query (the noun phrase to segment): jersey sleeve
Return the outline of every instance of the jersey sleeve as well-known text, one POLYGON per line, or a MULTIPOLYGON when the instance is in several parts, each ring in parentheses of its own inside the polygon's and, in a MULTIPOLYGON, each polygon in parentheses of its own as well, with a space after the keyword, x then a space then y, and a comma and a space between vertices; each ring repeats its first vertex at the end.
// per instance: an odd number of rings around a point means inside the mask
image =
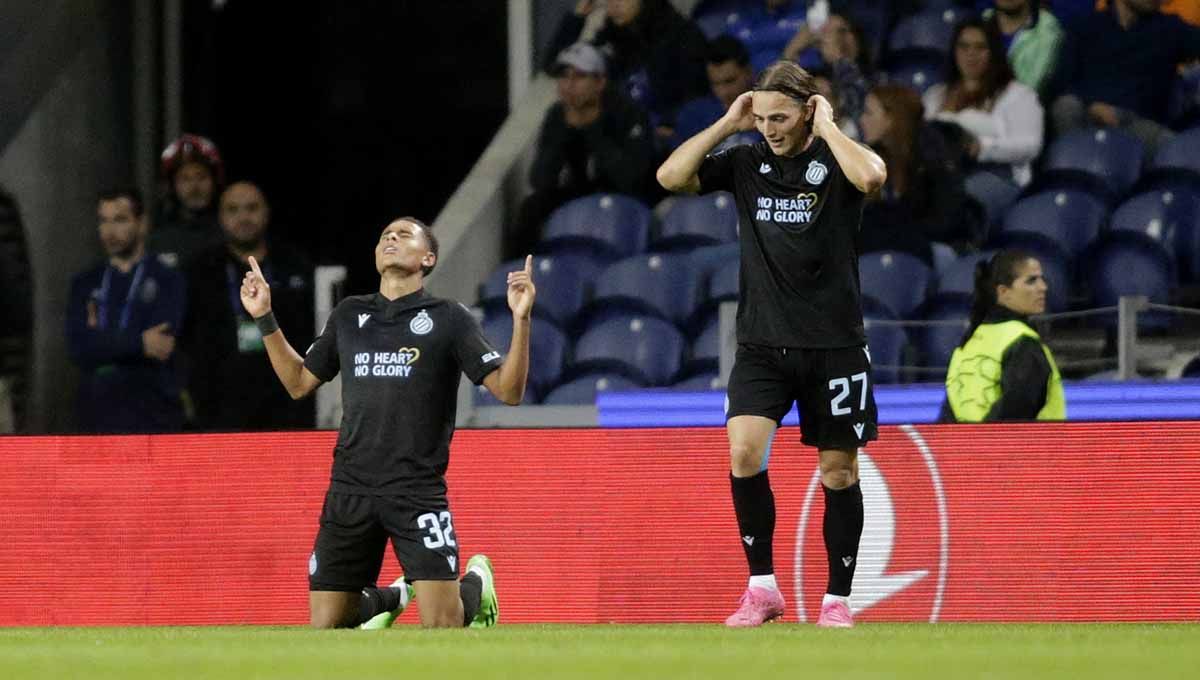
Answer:
POLYGON ((304 365, 311 373, 324 382, 329 382, 339 373, 340 367, 337 336, 337 318, 345 303, 340 303, 332 312, 326 322, 323 330, 307 351, 304 361, 304 365))
POLYGON ((736 146, 707 155, 701 163, 697 173, 700 184, 700 193, 708 193, 716 191, 733 191, 735 180, 735 165, 746 149, 741 146, 736 146))
POLYGON ((455 307, 457 320, 454 341, 454 353, 460 369, 474 384, 479 385, 487 375, 501 366, 503 360, 500 352, 496 350, 486 338, 478 321, 464 306, 458 303, 455 307))

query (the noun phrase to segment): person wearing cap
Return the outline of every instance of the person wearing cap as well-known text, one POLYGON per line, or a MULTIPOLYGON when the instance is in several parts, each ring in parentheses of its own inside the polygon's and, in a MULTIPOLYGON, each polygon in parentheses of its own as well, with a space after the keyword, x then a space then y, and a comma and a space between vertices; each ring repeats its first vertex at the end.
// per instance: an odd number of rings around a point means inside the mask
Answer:
POLYGON ((161 172, 166 185, 166 190, 157 221, 148 238, 148 248, 158 253, 164 263, 181 268, 203 250, 221 244, 222 238, 217 218, 217 197, 223 185, 223 162, 218 149, 212 141, 199 135, 184 134, 165 149, 161 157, 161 172))
POLYGON ((556 64, 558 100, 548 111, 543 121, 530 177, 534 193, 527 197, 505 240, 506 257, 529 252, 539 236, 541 225, 554 209, 571 199, 598 192, 614 192, 647 198, 653 160, 653 145, 646 116, 620 93, 608 88, 606 61, 597 47, 584 43, 577 43, 560 52, 556 64))

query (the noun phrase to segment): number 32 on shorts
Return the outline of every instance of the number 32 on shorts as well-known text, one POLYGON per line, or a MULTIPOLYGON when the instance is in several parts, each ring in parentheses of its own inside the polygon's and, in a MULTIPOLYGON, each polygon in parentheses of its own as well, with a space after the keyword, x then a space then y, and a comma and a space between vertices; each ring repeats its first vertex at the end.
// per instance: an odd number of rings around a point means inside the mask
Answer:
POLYGON ((436 549, 446 546, 456 547, 456 541, 450 511, 441 511, 440 513, 430 512, 417 516, 417 526, 428 533, 423 539, 425 547, 431 549, 436 549))
POLYGON ((867 372, 860 372, 848 377, 835 378, 829 381, 829 388, 834 394, 830 401, 831 415, 836 416, 852 414, 852 407, 842 405, 851 395, 852 384, 857 383, 859 387, 859 412, 866 410, 868 376, 867 372))

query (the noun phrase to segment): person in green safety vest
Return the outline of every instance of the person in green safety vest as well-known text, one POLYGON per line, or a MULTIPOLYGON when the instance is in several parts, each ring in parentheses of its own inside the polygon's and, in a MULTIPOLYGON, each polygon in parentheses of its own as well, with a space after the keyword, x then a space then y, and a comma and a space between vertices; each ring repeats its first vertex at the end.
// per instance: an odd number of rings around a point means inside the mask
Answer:
POLYGON ((1017 420, 1066 420, 1066 408, 1060 374, 1051 352, 1028 322, 1028 317, 1045 311, 1047 285, 1039 261, 1027 253, 1015 250, 1005 250, 978 264, 975 275, 975 289, 969 328, 951 358, 946 380, 946 398, 940 419, 944 422, 987 422, 1017 420))

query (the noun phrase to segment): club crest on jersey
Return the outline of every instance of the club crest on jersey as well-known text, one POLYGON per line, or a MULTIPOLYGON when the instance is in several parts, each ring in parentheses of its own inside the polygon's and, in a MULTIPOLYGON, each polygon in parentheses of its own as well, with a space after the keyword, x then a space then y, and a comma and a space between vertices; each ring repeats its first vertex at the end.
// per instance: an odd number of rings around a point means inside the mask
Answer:
POLYGON ((425 335, 431 332, 434 326, 433 321, 425 310, 421 310, 418 315, 414 317, 410 323, 410 331, 417 335, 425 335))
POLYGON ((828 173, 828 168, 820 162, 816 160, 812 160, 809 164, 805 175, 805 179, 809 184, 816 185, 820 184, 826 177, 828 173))

